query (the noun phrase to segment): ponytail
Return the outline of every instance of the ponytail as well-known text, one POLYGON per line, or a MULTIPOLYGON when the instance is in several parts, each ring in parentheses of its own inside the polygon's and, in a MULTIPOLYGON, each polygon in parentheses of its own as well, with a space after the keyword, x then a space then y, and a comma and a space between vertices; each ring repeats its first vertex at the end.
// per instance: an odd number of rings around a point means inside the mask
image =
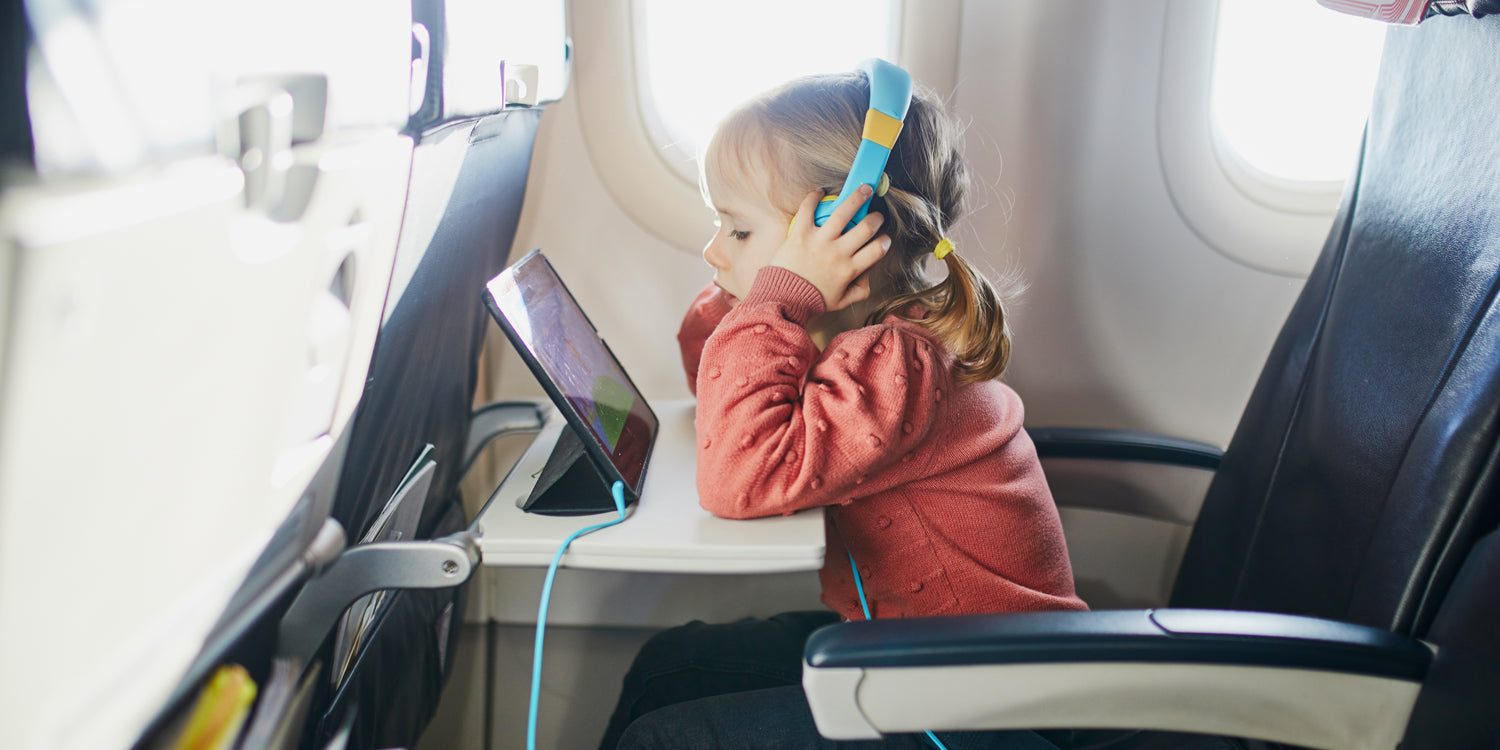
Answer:
POLYGON ((924 327, 955 356, 955 376, 960 383, 981 382, 999 377, 1007 367, 1011 349, 1011 337, 1002 297, 994 285, 955 252, 948 252, 943 259, 948 271, 946 278, 931 287, 889 299, 868 315, 867 324, 873 324, 892 314, 910 320, 924 327), (927 312, 923 318, 912 318, 909 311, 914 304, 927 312))

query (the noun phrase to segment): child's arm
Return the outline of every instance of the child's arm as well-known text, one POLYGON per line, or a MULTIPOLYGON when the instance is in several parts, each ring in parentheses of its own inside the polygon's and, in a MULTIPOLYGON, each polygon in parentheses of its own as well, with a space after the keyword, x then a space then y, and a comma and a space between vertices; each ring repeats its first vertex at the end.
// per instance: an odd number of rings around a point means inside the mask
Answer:
POLYGON ((878 472, 907 458, 929 435, 953 385, 941 350, 919 334, 892 326, 873 326, 840 336, 822 357, 803 326, 824 309, 822 293, 811 283, 784 268, 768 267, 760 271, 749 293, 723 320, 704 346, 698 393, 698 486, 701 505, 717 515, 736 518, 767 516, 841 502, 881 489, 878 472))
POLYGON ((704 344, 723 318, 733 308, 733 297, 715 284, 711 283, 692 302, 677 335, 690 392, 697 394, 697 380, 704 344))

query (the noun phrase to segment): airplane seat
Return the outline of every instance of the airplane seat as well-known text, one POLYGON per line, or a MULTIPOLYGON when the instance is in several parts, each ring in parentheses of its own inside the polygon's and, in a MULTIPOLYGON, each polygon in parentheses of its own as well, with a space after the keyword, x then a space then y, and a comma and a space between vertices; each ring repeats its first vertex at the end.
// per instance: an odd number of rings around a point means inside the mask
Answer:
MULTIPOLYGON (((845 623, 819 630, 807 643, 804 685, 823 735, 844 740, 923 730, 1080 727, 1198 733, 1320 748, 1497 748, 1500 726, 1493 709, 1500 692, 1500 637, 1494 627, 1500 567, 1500 203, 1500 67, 1500 19, 1461 16, 1390 29, 1361 157, 1320 257, 1282 329, 1211 483, 1175 582, 1169 608, 845 623)), ((1150 733, 1116 746, 1193 746, 1206 738, 1150 733)), ((1038 438, 1039 452, 1059 449, 1038 438)))
POLYGON ((350 545, 329 570, 302 590, 279 626, 277 649, 316 654, 324 669, 303 729, 302 747, 414 748, 434 714, 454 663, 467 603, 465 583, 480 564, 477 529, 471 528, 459 486, 487 442, 509 431, 540 429, 540 412, 532 402, 500 403, 473 409, 480 382, 480 357, 490 320, 481 299, 482 285, 505 267, 518 229, 541 113, 566 87, 568 49, 562 0, 524 3, 524 9, 471 0, 412 0, 411 118, 405 130, 414 140, 405 204, 381 323, 359 406, 346 432, 348 445, 330 515, 347 530, 350 545), (354 597, 376 589, 387 592, 376 608, 354 597))
MULTIPOLYGON (((231 659, 268 673, 272 661, 295 669, 298 696, 278 718, 273 731, 245 747, 334 747, 358 750, 414 747, 431 719, 453 668, 459 634, 465 625, 466 583, 480 562, 477 532, 470 527, 458 486, 487 442, 510 431, 540 429, 540 412, 531 402, 499 403, 472 410, 479 379, 479 356, 489 318, 479 298, 480 283, 504 268, 520 217, 541 108, 528 105, 479 116, 441 116, 415 127, 411 177, 389 292, 358 409, 335 450, 342 460, 326 463, 314 484, 332 497, 318 510, 303 502, 283 526, 266 554, 297 558, 293 564, 265 566, 279 579, 271 595, 231 605, 225 632, 190 671, 192 688, 206 673, 201 664, 231 659), (316 540, 291 540, 316 526, 316 540), (307 521, 327 517, 320 527, 307 521)), ((165 711, 138 747, 155 737, 175 711, 165 711)), ((184 705, 181 688, 171 704, 184 705)))
MULTIPOLYGON (((435 127, 420 135, 396 266, 399 279, 394 281, 360 407, 351 428, 350 444, 332 513, 355 540, 367 531, 429 444, 433 474, 417 527, 417 538, 431 539, 463 530, 468 524, 458 487, 469 461, 471 414, 478 381, 478 362, 488 318, 479 297, 480 284, 504 268, 519 218, 541 109, 522 109, 435 127), (439 217, 433 226, 414 220, 418 216, 439 217)), ((374 626, 344 684, 315 703, 309 729, 320 747, 348 721, 350 725, 348 748, 413 747, 432 716, 453 663, 454 649, 464 622, 465 587, 393 591, 389 608, 374 626)))

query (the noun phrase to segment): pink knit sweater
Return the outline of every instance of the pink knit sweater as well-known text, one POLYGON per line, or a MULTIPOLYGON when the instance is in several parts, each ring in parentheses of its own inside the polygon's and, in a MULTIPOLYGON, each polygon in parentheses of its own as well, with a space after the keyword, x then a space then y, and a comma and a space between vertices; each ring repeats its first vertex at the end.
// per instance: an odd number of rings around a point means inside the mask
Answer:
POLYGON ((827 551, 821 577, 824 603, 849 619, 863 619, 849 563, 850 552, 858 563, 874 618, 989 612, 1087 609, 1075 592, 1060 521, 1032 443, 1022 428, 1023 406, 1013 390, 997 381, 957 386, 952 375, 953 357, 918 325, 892 317, 881 323, 840 334, 820 353, 803 326, 825 310, 821 294, 810 283, 784 268, 761 269, 745 298, 734 308, 727 294, 712 284, 695 299, 678 333, 685 367, 697 395, 698 489, 702 507, 719 516, 747 519, 827 505, 827 551))

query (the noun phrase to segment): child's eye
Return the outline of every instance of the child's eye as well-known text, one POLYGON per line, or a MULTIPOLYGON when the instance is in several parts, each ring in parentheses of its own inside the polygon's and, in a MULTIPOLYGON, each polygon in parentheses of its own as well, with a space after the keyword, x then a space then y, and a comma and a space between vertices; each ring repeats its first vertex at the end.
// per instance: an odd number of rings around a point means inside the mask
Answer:
POLYGON ((729 234, 734 239, 740 241, 746 240, 750 235, 750 231, 746 230, 731 230, 729 234))

